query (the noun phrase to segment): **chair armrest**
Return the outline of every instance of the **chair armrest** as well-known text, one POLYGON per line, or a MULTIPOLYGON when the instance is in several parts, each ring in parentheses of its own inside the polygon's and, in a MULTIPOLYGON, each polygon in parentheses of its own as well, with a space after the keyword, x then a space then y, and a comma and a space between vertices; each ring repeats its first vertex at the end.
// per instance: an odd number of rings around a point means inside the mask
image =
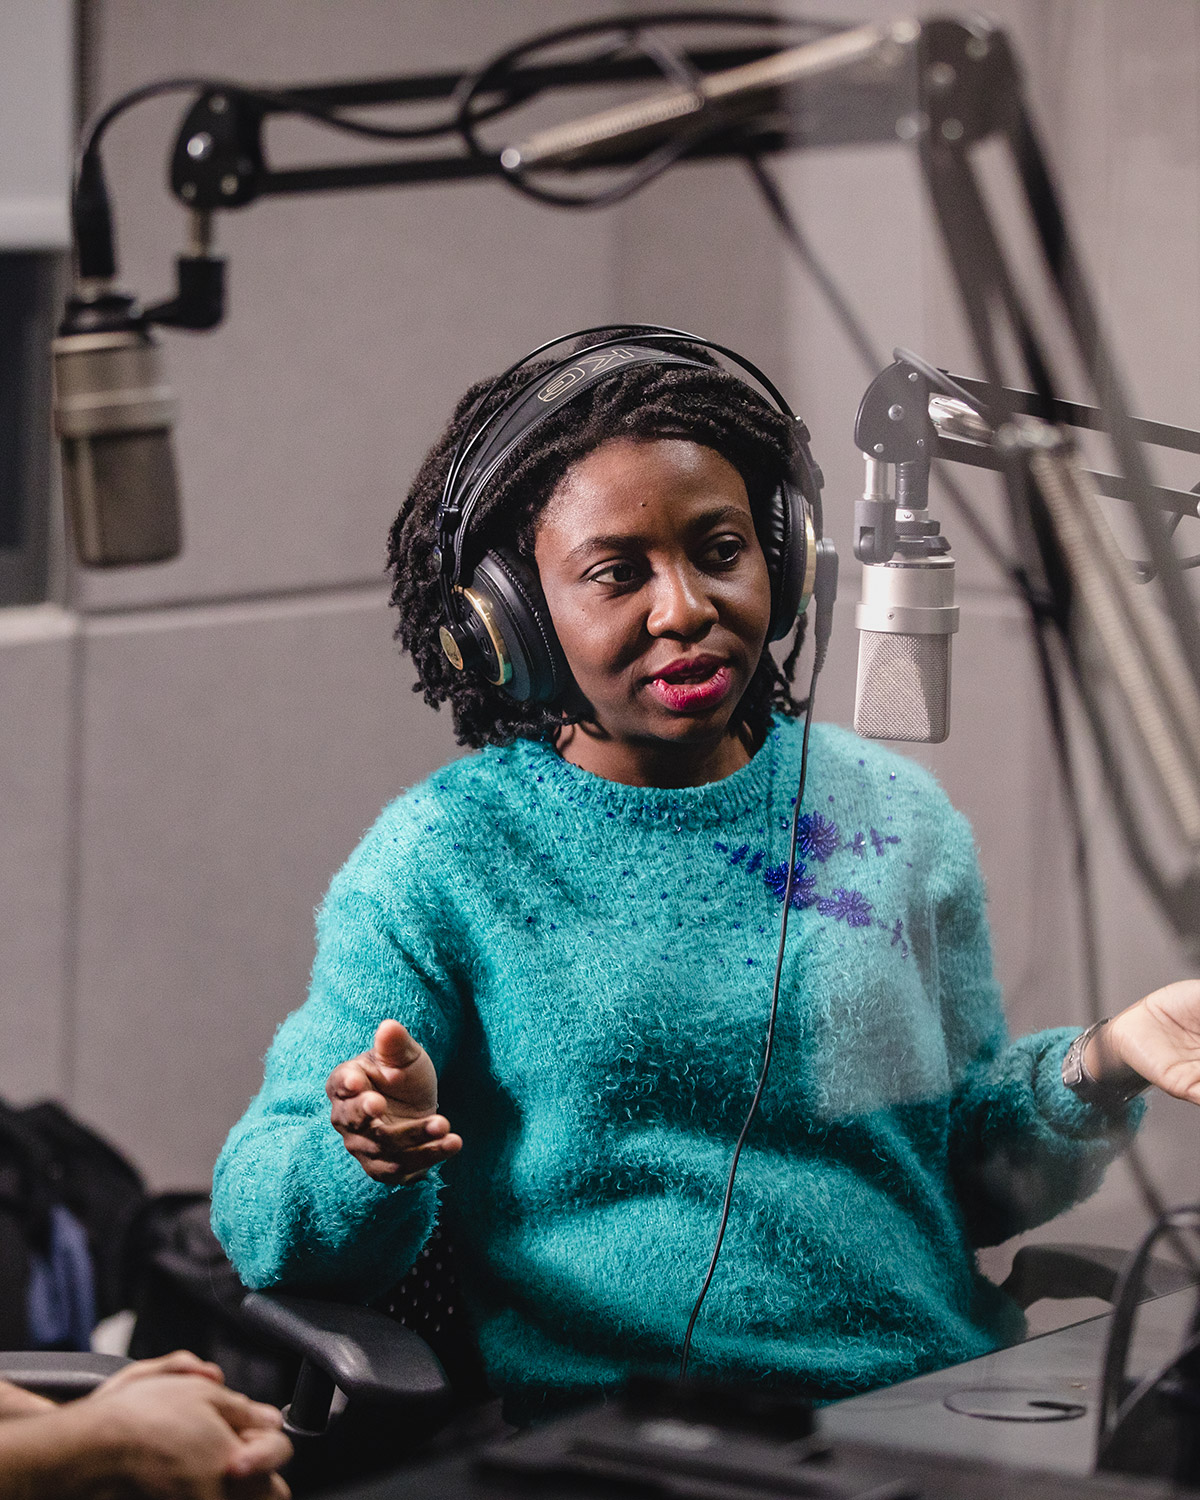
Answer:
POLYGON ((0 1353, 0 1378, 29 1391, 57 1401, 68 1401, 87 1395, 106 1379, 130 1362, 122 1356, 86 1352, 17 1351, 0 1353))
POLYGON ((350 1401, 442 1408, 452 1395, 440 1362, 418 1336, 383 1313, 364 1306, 318 1300, 279 1293, 250 1292, 241 1303, 241 1316, 250 1326, 293 1351, 325 1373, 350 1401))
MULTIPOLYGON (((1120 1274, 1132 1252, 1112 1247, 1065 1243, 1026 1245, 1017 1251, 1009 1275, 1000 1287, 1024 1309, 1043 1298, 1065 1299, 1091 1297, 1112 1303, 1120 1274)), ((1160 1259, 1153 1259, 1147 1264, 1143 1300, 1150 1300, 1192 1285, 1194 1279, 1184 1268, 1160 1259)))

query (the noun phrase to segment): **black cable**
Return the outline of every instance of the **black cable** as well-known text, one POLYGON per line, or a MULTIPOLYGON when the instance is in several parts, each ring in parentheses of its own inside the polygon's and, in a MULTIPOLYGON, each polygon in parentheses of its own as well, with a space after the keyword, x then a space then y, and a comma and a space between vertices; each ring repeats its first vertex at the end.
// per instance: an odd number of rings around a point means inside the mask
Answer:
POLYGON ((748 168, 778 226, 812 278, 872 378, 885 368, 886 364, 841 290, 810 244, 784 199, 776 182, 756 155, 748 153, 745 159, 748 168))
POLYGON ((915 369, 944 393, 962 402, 978 414, 986 418, 988 414, 986 405, 977 397, 972 395, 946 372, 936 367, 909 349, 900 346, 893 349, 893 357, 915 369))
POLYGON ((773 1050, 789 915, 795 883, 799 820, 807 775, 810 733, 814 715, 815 687, 820 670, 819 661, 814 659, 806 707, 798 786, 791 821, 787 873, 775 970, 763 1059, 753 1098, 737 1139, 727 1182, 716 1239, 705 1278, 688 1323, 683 1343, 679 1372, 680 1380, 686 1377, 695 1326, 713 1278, 728 1224, 736 1175, 743 1149, 767 1082, 773 1050))
MULTIPOLYGON (((475 130, 481 116, 472 110, 475 99, 502 85, 507 74, 533 52, 598 33, 620 32, 623 47, 641 46, 644 55, 663 70, 666 82, 695 81, 699 75, 679 50, 654 37, 644 46, 640 33, 668 25, 713 25, 799 31, 807 38, 824 36, 846 29, 845 23, 792 17, 770 12, 743 12, 720 10, 651 11, 642 15, 604 18, 540 34, 500 53, 462 83, 458 92, 457 130, 472 157, 495 161, 497 153, 481 143, 475 130)), ((515 192, 549 206, 584 209, 603 208, 624 201, 657 177, 704 140, 729 128, 721 114, 702 112, 636 164, 632 172, 614 187, 590 193, 560 191, 537 185, 523 169, 505 170, 502 178, 515 192)))
MULTIPOLYGON (((1141 583, 1149 583, 1157 577, 1157 570, 1149 560, 1131 560, 1133 567, 1138 571, 1141 583)), ((1176 512, 1167 524, 1167 534, 1169 538, 1173 537, 1184 517, 1183 512, 1176 512)), ((1177 559, 1181 571, 1200 566, 1200 555, 1177 559)), ((1200 493, 1200 487, 1193 487, 1192 493, 1200 493)))
POLYGON ((1200 1207, 1184 1207, 1160 1214, 1124 1268, 1118 1281, 1100 1381, 1097 1458, 1101 1463, 1121 1424, 1142 1399, 1182 1359, 1194 1350, 1200 1329, 1200 1303, 1193 1314, 1189 1337, 1172 1358, 1143 1378, 1132 1390, 1128 1390, 1125 1375, 1136 1310, 1141 1300, 1146 1268, 1152 1251, 1159 1238, 1178 1235, 1182 1229, 1200 1234, 1200 1207))
MULTIPOLYGON (((142 102, 173 92, 225 93, 270 109, 285 110, 349 134, 384 140, 426 140, 458 132, 458 119, 455 113, 439 122, 413 127, 375 125, 345 116, 336 110, 317 105, 286 90, 264 89, 217 77, 185 75, 157 81, 136 88, 121 96, 103 109, 85 129, 82 139, 81 157, 95 151, 108 127, 124 112, 142 102)), ((478 119, 490 119, 520 100, 506 100, 480 110, 478 119)))
POLYGON ((672 136, 649 153, 622 181, 607 189, 591 193, 570 193, 537 186, 522 170, 504 170, 503 180, 522 196, 547 206, 587 210, 611 207, 625 201, 662 175, 704 139, 716 133, 722 126, 702 116, 678 128, 672 136))
POLYGON ((209 78, 196 76, 177 76, 140 86, 120 96, 100 112, 85 128, 81 138, 80 159, 93 153, 98 147, 101 138, 111 123, 127 110, 146 100, 173 92, 218 89, 234 89, 238 86, 209 78))

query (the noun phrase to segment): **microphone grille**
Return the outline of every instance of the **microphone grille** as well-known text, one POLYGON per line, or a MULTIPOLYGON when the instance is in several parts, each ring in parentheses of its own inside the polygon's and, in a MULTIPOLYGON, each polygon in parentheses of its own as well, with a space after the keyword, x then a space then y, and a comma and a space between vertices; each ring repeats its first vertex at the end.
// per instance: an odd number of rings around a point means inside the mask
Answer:
POLYGON ((175 465, 167 429, 146 431, 112 432, 93 437, 63 439, 63 481, 78 555, 83 564, 94 567, 131 565, 165 561, 177 556, 182 545, 175 465))
POLYGON ((949 726, 951 636, 947 634, 921 635, 860 630, 854 727, 857 733, 867 738, 938 744, 948 738, 949 726))

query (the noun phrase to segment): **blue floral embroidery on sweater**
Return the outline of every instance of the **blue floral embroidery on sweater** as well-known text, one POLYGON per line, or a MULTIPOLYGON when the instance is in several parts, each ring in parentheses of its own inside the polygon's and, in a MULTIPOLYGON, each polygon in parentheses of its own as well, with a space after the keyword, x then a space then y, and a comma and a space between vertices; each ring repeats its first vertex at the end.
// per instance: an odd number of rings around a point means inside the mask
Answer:
MULTIPOLYGON (((808 873, 807 864, 797 859, 790 903, 793 910, 815 909, 819 915, 854 928, 876 927, 889 934, 892 947, 899 947, 902 958, 907 958, 909 950, 900 917, 891 922, 877 918, 872 904, 860 890, 838 885, 823 896, 817 889, 817 877, 808 873)), ((822 865, 843 849, 865 860, 871 847, 877 856, 884 857, 888 847, 902 842, 896 834, 881 834, 877 829, 859 830, 843 844, 837 823, 818 812, 803 814, 798 822, 797 845, 800 854, 822 865)), ((747 843, 733 849, 721 842, 713 845, 714 852, 725 856, 730 867, 741 867, 750 876, 762 871, 763 884, 780 903, 784 900, 788 882, 787 861, 772 865, 763 850, 752 851, 747 843)))
POLYGON ((864 927, 872 925, 872 905, 861 893, 855 890, 838 887, 833 890, 830 896, 820 899, 816 906, 821 915, 830 916, 839 921, 845 921, 850 927, 864 927))
POLYGON ((836 824, 819 813, 804 814, 799 820, 798 835, 798 846, 801 853, 823 863, 836 853, 840 845, 840 834, 836 824))
MULTIPOLYGON (((903 924, 901 919, 897 918, 891 931, 891 946, 900 946, 901 958, 907 958, 909 950, 907 942, 903 935, 903 924)), ((885 922, 879 925, 886 927, 885 922)))
MULTIPOLYGON (((807 875, 805 866, 797 861, 791 897, 791 908, 801 910, 812 906, 818 902, 815 878, 807 875)), ((787 884, 787 865, 785 861, 776 866, 768 866, 763 873, 764 883, 780 903, 784 900, 787 884)))

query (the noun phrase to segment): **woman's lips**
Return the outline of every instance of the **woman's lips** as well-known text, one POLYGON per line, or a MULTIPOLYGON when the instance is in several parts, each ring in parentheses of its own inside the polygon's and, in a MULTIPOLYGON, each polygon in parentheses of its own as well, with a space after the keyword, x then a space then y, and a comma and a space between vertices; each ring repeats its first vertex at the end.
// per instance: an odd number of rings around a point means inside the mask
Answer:
POLYGON ((733 675, 728 665, 715 660, 685 668, 667 668, 668 675, 650 678, 648 685, 650 691, 664 707, 673 712, 686 712, 713 706, 725 697, 732 685, 733 675))

